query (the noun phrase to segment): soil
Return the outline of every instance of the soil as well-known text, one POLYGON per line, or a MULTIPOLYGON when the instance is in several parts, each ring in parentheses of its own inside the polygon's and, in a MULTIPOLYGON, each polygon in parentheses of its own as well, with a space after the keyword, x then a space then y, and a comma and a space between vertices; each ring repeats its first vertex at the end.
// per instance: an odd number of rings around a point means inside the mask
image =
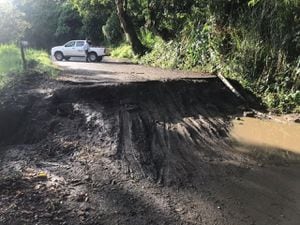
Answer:
POLYGON ((52 79, 40 74, 32 74, 23 78, 1 92, 0 100, 0 224, 19 225, 30 224, 66 224, 75 225, 126 224, 139 225, 148 224, 265 225, 271 224, 298 225, 300 220, 300 165, 295 162, 273 163, 263 164, 234 149, 229 135, 233 118, 242 114, 246 107, 244 103, 237 99, 215 76, 175 71, 166 71, 125 63, 108 61, 100 64, 88 64, 77 62, 59 62, 62 72, 58 78, 52 79))

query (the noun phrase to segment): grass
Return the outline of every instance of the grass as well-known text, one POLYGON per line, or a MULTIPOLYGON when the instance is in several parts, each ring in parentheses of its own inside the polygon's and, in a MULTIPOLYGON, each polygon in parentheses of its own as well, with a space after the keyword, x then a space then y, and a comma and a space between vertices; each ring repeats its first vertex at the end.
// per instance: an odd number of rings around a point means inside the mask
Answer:
MULTIPOLYGON (((20 76, 26 74, 26 71, 23 71, 23 65, 22 65, 20 49, 16 45, 12 44, 5 44, 0 46, 0 88, 10 81, 15 76, 20 76)), ((25 53, 28 66, 28 70, 35 71, 40 73, 44 73, 50 76, 54 76, 58 74, 58 70, 53 66, 50 58, 47 52, 40 50, 30 49, 26 49, 25 53)))
POLYGON ((4 45, 0 46, 0 72, 1 74, 5 73, 21 71, 22 70, 21 59, 20 57, 16 57, 16 55, 20 55, 19 50, 13 45, 4 45))
POLYGON ((12 45, 1 45, 0 48, 0 86, 3 86, 6 81, 7 81, 9 74, 14 73, 18 73, 22 71, 21 57, 17 57, 20 55, 19 51, 16 46, 12 45))
POLYGON ((134 59, 135 57, 134 52, 133 54, 132 47, 128 44, 122 44, 122 45, 118 47, 113 49, 111 52, 111 56, 115 58, 123 58, 134 59))
POLYGON ((29 66, 33 67, 36 70, 40 72, 48 74, 50 76, 56 76, 58 73, 58 69, 53 65, 49 55, 47 52, 42 50, 28 49, 27 54, 29 66))

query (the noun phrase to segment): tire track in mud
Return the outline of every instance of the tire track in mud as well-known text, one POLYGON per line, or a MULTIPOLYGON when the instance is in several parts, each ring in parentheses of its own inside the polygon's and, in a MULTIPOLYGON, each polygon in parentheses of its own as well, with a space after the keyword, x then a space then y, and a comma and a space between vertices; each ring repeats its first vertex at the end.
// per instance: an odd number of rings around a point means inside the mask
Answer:
POLYGON ((120 164, 124 172, 132 177, 141 178, 148 178, 155 182, 169 185, 173 184, 182 185, 194 179, 195 175, 204 179, 213 175, 209 169, 212 165, 216 176, 220 176, 225 172, 213 162, 224 162, 228 160, 238 160, 237 156, 230 151, 230 147, 226 140, 232 115, 236 114, 241 104, 217 79, 183 80, 160 82, 162 81, 154 81, 107 85, 89 85, 67 86, 54 92, 48 106, 48 111, 52 111, 52 117, 59 117, 63 125, 54 132, 58 135, 69 139, 75 136, 77 141, 88 148, 108 149, 108 143, 111 143, 109 156, 114 158, 120 164), (72 126, 77 128, 76 136, 72 126))
MULTIPOLYGON (((124 172, 136 177, 149 179, 164 184, 183 184, 192 180, 195 174, 201 174, 203 179, 210 176, 209 168, 214 161, 220 161, 238 159, 231 151, 226 139, 230 123, 231 116, 237 113, 241 102, 216 79, 187 79, 171 81, 160 81, 134 82, 122 84, 90 85, 65 85, 54 91, 52 97, 39 101, 37 96, 35 102, 27 98, 31 105, 26 105, 30 113, 22 115, 23 121, 13 139, 8 140, 8 144, 13 142, 22 144, 40 142, 48 146, 50 153, 56 155, 55 151, 60 148, 59 138, 66 143, 76 143, 76 147, 71 145, 63 152, 71 154, 79 146, 84 146, 91 149, 95 148, 100 149, 108 155, 112 156, 120 162, 124 172)), ((14 136, 7 133, 8 136, 14 136)))
POLYGON ((1 99, 0 116, 0 199, 0 224, 167 224, 279 224, 283 219, 280 214, 284 208, 295 207, 289 212, 284 212, 291 220, 290 225, 297 224, 296 204, 290 202, 290 195, 297 185, 297 179, 290 190, 284 183, 294 179, 298 174, 296 169, 294 175, 284 176, 284 182, 279 183, 281 193, 287 193, 289 199, 284 200, 285 195, 279 196, 277 188, 267 180, 280 175, 281 168, 270 175, 260 168, 250 168, 247 160, 244 156, 234 152, 228 138, 232 117, 241 112, 244 106, 216 79, 182 79, 170 81, 153 81, 122 83, 107 83, 83 85, 53 81, 40 85, 41 81, 26 90, 18 87, 18 98, 14 97, 15 91, 1 99), (262 203, 264 209, 275 202, 271 212, 256 212, 256 206, 262 203), (47 173, 47 179, 42 181, 35 178, 39 170, 47 173), (46 93, 42 91, 33 91, 46 88, 53 90, 46 93), (269 197, 263 197, 267 192, 269 197))

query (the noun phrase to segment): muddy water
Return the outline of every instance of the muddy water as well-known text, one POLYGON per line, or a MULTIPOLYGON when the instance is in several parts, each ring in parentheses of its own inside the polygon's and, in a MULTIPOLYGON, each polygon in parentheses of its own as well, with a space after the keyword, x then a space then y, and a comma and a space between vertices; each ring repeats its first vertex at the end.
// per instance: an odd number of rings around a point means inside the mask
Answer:
POLYGON ((243 118, 240 120, 233 120, 233 127, 231 133, 232 138, 238 143, 245 144, 252 147, 253 150, 257 150, 258 145, 260 149, 268 151, 276 149, 279 149, 295 153, 300 154, 300 124, 292 123, 286 123, 269 120, 264 120, 253 118, 243 118))

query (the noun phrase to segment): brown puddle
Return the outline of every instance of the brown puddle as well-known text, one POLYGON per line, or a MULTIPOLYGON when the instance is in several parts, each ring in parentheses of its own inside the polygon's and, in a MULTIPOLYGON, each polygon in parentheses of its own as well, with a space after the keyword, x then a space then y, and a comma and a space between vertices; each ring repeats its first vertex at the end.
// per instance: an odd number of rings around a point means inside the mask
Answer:
POLYGON ((288 123, 278 122, 270 120, 263 120, 255 118, 241 118, 241 120, 233 120, 233 127, 231 132, 231 136, 236 143, 251 146, 250 150, 258 150, 255 146, 259 146, 259 149, 265 150, 267 151, 278 150, 278 149, 295 153, 300 155, 300 124, 292 123, 288 123))

